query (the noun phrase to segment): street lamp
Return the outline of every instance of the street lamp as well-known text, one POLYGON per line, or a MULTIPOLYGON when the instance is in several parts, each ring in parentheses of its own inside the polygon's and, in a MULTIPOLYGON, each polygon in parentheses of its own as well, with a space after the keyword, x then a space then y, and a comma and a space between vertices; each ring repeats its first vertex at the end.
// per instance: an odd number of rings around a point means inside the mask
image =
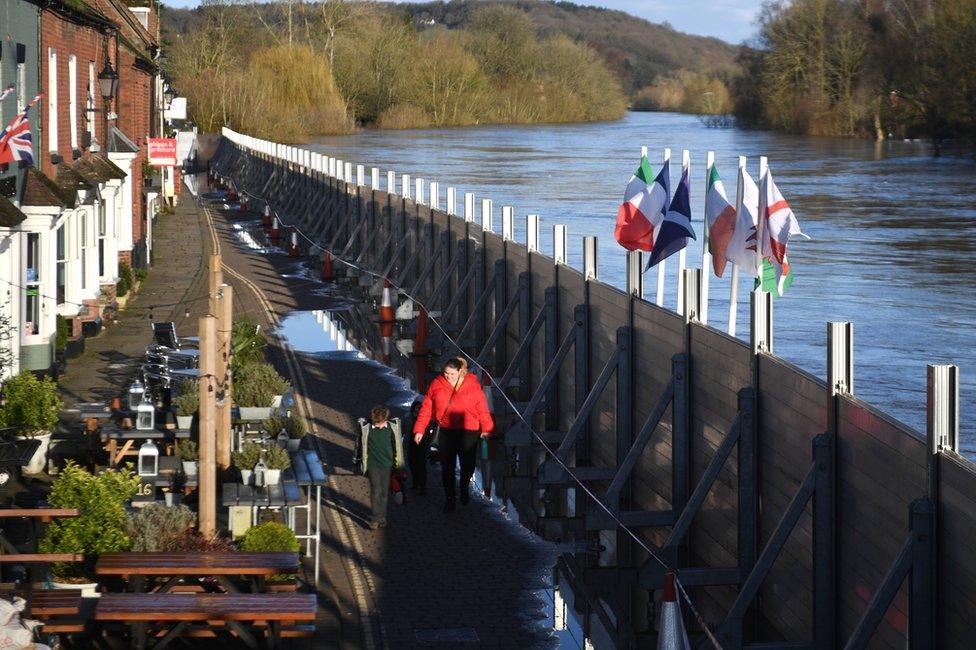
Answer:
POLYGON ((175 91, 171 87, 167 85, 163 92, 163 96, 166 108, 169 108, 173 101, 177 95, 175 91))
POLYGON ((106 151, 108 151, 109 135, 108 131, 109 109, 110 102, 113 96, 117 93, 119 77, 117 72, 113 69, 110 62, 106 56, 105 64, 98 76, 100 91, 104 104, 104 135, 106 151))

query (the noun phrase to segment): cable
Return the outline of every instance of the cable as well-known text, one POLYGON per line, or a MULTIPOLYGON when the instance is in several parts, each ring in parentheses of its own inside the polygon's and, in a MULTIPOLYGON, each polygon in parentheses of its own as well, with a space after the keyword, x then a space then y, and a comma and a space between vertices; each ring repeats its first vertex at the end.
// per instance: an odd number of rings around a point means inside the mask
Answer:
MULTIPOLYGON (((596 504, 643 550, 666 570, 671 571, 671 567, 632 530, 619 519, 610 507, 606 504, 572 472, 572 470, 543 439, 525 419, 492 376, 484 367, 462 349, 459 343, 452 338, 435 317, 428 316, 428 320, 432 322, 446 340, 451 342, 460 353, 470 361, 472 367, 476 367, 489 377, 491 384, 523 425, 533 435, 549 457, 555 460, 587 496, 596 504)), ((342 259, 334 252, 314 241, 303 232, 297 223, 287 223, 282 220, 280 215, 267 198, 247 190, 240 190, 240 194, 252 197, 265 204, 278 220, 280 225, 289 228, 309 243, 311 247, 333 255, 333 260, 378 279, 386 280, 400 293, 427 310, 425 303, 388 278, 381 277, 378 273, 342 259)), ((675 580, 683 597, 714 647, 721 650, 721 645, 715 637, 678 579, 676 569, 675 580)))

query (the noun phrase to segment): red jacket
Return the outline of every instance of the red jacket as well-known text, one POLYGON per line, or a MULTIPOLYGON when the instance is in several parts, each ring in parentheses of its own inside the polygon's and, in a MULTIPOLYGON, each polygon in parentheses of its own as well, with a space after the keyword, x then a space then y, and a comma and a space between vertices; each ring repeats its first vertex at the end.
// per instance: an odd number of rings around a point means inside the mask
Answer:
POLYGON ((475 375, 466 374, 452 399, 453 386, 441 374, 431 382, 414 425, 414 434, 421 433, 425 430, 435 413, 441 427, 447 429, 459 429, 482 432, 491 432, 495 426, 489 411, 483 390, 475 375))

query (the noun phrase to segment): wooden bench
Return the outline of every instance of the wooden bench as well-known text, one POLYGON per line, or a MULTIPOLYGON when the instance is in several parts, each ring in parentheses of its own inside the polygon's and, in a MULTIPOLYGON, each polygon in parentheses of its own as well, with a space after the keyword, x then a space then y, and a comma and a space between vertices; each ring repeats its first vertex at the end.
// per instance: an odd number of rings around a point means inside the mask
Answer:
MULTIPOLYGON (((79 633, 85 631, 85 620, 81 615, 81 611, 83 602, 81 590, 67 589, 52 589, 48 590, 34 590, 30 595, 30 600, 21 617, 42 621, 45 633, 79 633)), ((18 594, 14 593, 0 593, 0 598, 10 600, 18 594)))
POLYGON ((121 594, 103 594, 96 607, 95 620, 108 623, 119 622, 131 625, 133 634, 133 648, 146 648, 150 636, 156 639, 155 648, 162 648, 182 635, 207 636, 221 632, 232 633, 251 648, 258 647, 251 630, 263 630, 267 645, 272 648, 279 647, 284 633, 283 627, 305 622, 314 622, 317 611, 317 600, 314 594, 286 593, 282 594, 160 594, 125 593, 121 594), (242 623, 251 623, 250 629, 242 623))
POLYGON ((235 576, 253 580, 252 590, 260 590, 264 579, 277 574, 297 573, 299 566, 298 553, 286 552, 149 553, 130 553, 107 553, 100 556, 95 568, 97 576, 120 576, 130 581, 134 591, 142 591, 146 578, 169 578, 157 591, 168 592, 184 578, 191 580, 203 578, 215 578, 230 594, 239 591, 229 579, 235 576))

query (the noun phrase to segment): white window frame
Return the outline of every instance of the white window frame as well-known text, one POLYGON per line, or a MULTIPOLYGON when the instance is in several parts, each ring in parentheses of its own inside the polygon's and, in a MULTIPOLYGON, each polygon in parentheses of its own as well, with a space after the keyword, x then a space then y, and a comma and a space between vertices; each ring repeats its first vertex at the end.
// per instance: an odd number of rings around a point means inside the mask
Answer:
POLYGON ((26 106, 27 99, 26 94, 26 63, 17 63, 17 87, 18 103, 17 112, 21 114, 26 106))
POLYGON ((57 75, 57 54, 54 48, 49 48, 48 53, 48 92, 47 96, 48 120, 48 151, 53 152, 58 152, 58 116, 57 75))
POLYGON ((90 135, 91 142, 95 142, 95 126, 96 122, 95 101, 95 61, 89 61, 88 66, 88 83, 86 103, 86 111, 87 129, 90 135))
POLYGON ((68 78, 69 84, 68 97, 71 149, 79 149, 78 124, 77 80, 77 60, 74 54, 68 56, 68 78))

